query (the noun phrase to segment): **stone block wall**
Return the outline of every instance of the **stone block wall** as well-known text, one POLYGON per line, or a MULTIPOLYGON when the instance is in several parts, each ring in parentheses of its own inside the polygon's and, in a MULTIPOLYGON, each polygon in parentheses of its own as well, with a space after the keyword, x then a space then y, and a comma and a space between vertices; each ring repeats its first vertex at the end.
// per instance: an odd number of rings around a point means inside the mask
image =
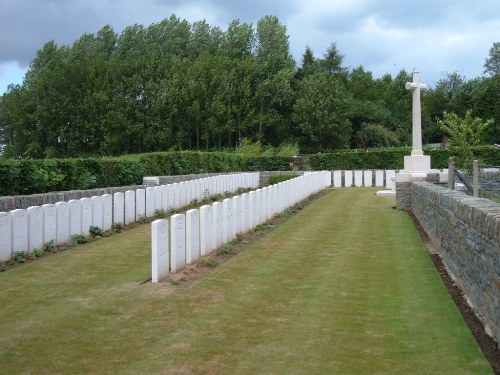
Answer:
POLYGON ((146 185, 135 185, 131 186, 113 187, 92 189, 86 190, 76 190, 27 195, 7 196, 0 196, 0 212, 5 212, 16 209, 25 209, 31 206, 40 206, 44 204, 54 204, 61 201, 67 201, 75 199, 88 198, 95 196, 101 196, 105 194, 112 194, 129 190, 145 189, 146 185))
POLYGON ((411 184, 411 210, 414 214, 438 250, 445 266, 450 274, 461 288, 470 304, 485 327, 486 332, 500 343, 500 205, 486 199, 470 197, 463 193, 421 181, 411 184))
POLYGON ((411 181, 406 181, 404 182, 396 182, 396 205, 398 209, 406 211, 410 211, 411 209, 412 196, 411 195, 411 181))

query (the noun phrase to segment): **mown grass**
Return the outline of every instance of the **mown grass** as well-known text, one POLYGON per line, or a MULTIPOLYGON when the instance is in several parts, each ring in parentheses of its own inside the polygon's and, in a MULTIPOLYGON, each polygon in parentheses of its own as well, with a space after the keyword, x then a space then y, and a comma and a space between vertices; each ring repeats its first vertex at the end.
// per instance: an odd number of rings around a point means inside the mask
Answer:
POLYGON ((393 199, 373 196, 374 189, 334 189, 251 246, 188 287, 177 287, 168 283, 140 284, 150 276, 150 225, 145 225, 0 274, 0 373, 9 373, 239 374, 489 374, 491 370, 437 274, 409 217, 392 208, 393 199))

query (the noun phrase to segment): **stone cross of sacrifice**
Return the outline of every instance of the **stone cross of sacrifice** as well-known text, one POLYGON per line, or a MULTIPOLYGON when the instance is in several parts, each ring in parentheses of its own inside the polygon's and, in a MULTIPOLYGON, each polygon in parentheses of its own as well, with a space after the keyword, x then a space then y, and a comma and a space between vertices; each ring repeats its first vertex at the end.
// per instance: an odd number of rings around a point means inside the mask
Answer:
POLYGON ((407 82, 405 85, 405 89, 413 91, 412 118, 412 150, 411 154, 416 156, 423 155, 422 146, 421 118, 420 90, 427 90, 427 85, 420 82, 419 71, 413 71, 413 82, 407 82))

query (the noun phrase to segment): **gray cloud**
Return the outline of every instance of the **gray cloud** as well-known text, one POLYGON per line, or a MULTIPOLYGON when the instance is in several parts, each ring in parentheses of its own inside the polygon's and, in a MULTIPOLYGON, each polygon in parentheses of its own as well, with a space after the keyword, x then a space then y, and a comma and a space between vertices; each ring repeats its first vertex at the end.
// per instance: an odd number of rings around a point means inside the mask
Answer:
MULTIPOLYGON (((352 66, 362 65, 377 76, 387 72, 394 73, 403 68, 421 67, 422 74, 426 69, 430 79, 435 81, 442 72, 458 70, 470 77, 481 74, 484 61, 493 42, 498 41, 498 31, 500 27, 500 8, 497 0, 485 0, 474 2, 467 0, 422 0, 409 2, 397 0, 307 0, 274 1, 270 0, 141 0, 0 0, 0 64, 16 62, 25 68, 46 41, 54 40, 59 45, 72 43, 84 33, 95 33, 108 23, 118 32, 130 25, 137 23, 147 26, 168 17, 173 13, 192 22, 203 19, 224 29, 234 19, 255 24, 263 15, 274 14, 287 26, 290 37, 291 51, 299 64, 306 45, 310 45, 318 56, 322 55, 331 42, 336 41, 339 48, 346 56, 346 64, 352 66)), ((3 69, 4 76, 9 69, 3 69)))

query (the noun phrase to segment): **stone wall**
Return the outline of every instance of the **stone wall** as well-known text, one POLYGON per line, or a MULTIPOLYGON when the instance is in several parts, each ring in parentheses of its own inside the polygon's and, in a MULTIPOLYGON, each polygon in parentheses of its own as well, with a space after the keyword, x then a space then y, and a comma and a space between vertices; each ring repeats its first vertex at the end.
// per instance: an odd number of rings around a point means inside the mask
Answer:
POLYGON ((470 197, 463 193, 425 182, 411 182, 411 210, 414 214, 436 247, 449 273, 460 287, 479 318, 484 323, 486 332, 500 343, 500 205, 486 199, 470 197))
POLYGON ((148 186, 142 185, 134 185, 132 186, 113 187, 92 189, 86 190, 76 190, 28 195, 6 196, 0 197, 0 212, 5 212, 16 209, 25 209, 31 206, 40 206, 44 204, 54 204, 61 201, 68 201, 74 199, 89 198, 93 196, 101 196, 105 194, 113 194, 119 192, 124 192, 128 190, 145 189, 148 186))
POLYGON ((409 181, 400 182, 396 181, 396 207, 401 210, 410 211, 411 209, 412 196, 411 195, 411 182, 409 181))

